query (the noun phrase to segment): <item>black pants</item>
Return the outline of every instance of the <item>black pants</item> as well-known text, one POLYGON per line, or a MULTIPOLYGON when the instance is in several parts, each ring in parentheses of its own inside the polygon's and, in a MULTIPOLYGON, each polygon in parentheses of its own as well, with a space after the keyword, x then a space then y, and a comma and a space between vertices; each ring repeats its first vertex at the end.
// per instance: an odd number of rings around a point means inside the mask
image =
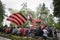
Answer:
POLYGON ((43 36, 43 39, 46 40, 48 38, 45 36, 43 36))

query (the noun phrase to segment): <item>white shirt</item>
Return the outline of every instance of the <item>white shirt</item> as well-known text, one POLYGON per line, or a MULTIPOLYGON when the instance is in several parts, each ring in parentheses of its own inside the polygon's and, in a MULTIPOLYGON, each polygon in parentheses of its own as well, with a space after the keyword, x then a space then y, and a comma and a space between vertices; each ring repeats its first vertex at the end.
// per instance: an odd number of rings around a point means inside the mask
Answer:
POLYGON ((43 29, 43 36, 46 36, 47 38, 48 31, 45 29, 43 29))

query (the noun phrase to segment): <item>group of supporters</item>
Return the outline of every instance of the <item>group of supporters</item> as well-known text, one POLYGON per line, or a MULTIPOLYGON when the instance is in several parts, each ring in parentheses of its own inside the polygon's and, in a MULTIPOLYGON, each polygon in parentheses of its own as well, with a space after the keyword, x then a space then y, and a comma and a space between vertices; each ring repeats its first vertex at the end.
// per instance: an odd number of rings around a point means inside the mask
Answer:
POLYGON ((26 27, 28 28, 25 28, 21 27, 15 28, 16 27, 12 28, 6 26, 1 28, 0 27, 0 32, 5 32, 3 33, 9 34, 9 33, 13 35, 15 34, 21 36, 39 36, 44 38, 45 39, 48 37, 56 37, 57 39, 57 33, 55 29, 48 27, 41 28, 41 27, 36 28, 36 29, 26 27))

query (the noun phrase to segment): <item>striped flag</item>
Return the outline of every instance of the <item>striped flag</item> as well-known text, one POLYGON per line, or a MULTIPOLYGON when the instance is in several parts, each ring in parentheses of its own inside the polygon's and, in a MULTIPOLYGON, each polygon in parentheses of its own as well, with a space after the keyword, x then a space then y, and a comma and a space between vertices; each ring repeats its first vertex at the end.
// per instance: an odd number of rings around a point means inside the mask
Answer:
POLYGON ((18 26, 19 26, 26 22, 28 20, 20 13, 15 13, 17 14, 13 14, 9 16, 7 20, 13 22, 14 23, 18 26))

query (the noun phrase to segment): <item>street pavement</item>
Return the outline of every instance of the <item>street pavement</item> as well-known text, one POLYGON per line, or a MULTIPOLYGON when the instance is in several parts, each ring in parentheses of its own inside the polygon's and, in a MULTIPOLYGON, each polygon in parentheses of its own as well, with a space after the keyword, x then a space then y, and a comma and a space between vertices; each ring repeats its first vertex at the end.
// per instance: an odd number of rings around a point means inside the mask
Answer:
POLYGON ((57 38, 60 40, 60 33, 57 33, 57 38))
POLYGON ((3 38, 5 37, 0 37, 0 40, 10 40, 12 39, 3 38))

